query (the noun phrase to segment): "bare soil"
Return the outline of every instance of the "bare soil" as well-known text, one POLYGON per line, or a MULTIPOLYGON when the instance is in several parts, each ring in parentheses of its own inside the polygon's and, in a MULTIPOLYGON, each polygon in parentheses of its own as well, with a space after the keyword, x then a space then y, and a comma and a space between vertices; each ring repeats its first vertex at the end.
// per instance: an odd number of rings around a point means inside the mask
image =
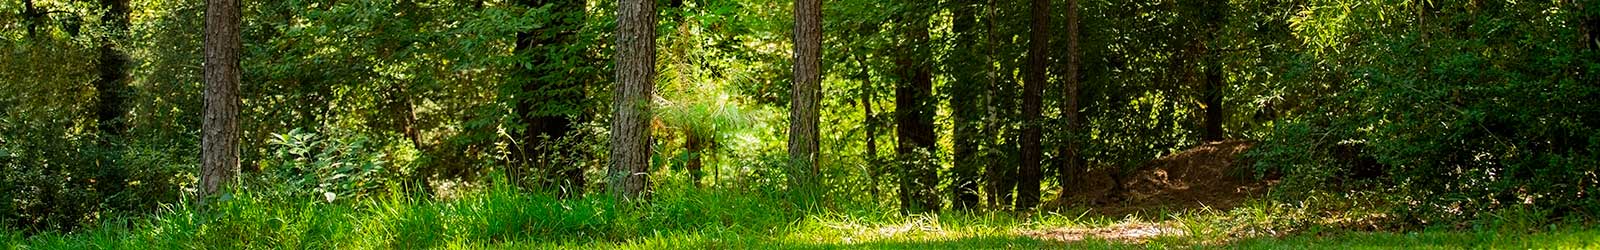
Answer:
MULTIPOLYGON (((1114 217, 1121 217, 1133 214, 1154 215, 1161 212, 1175 212, 1206 208, 1218 210, 1227 210, 1238 206, 1250 198, 1261 197, 1275 181, 1270 178, 1264 180, 1256 179, 1249 163, 1239 157, 1253 145, 1245 141, 1223 141, 1204 144, 1151 161, 1125 176, 1120 194, 1114 193, 1112 171, 1091 171, 1064 195, 1049 203, 1045 209, 1087 208, 1089 214, 1114 217)), ((1141 242, 1159 236, 1178 236, 1187 233, 1167 223, 1130 222, 1116 225, 1090 228, 1063 228, 1021 232, 1028 236, 1046 240, 1070 242, 1093 238, 1129 242, 1141 242)))
POLYGON ((1205 208, 1224 210, 1238 206, 1250 198, 1262 197, 1269 186, 1277 182, 1269 178, 1264 180, 1256 179, 1250 163, 1241 159, 1241 155, 1254 144, 1244 141, 1231 140, 1204 144, 1148 162, 1125 177, 1121 194, 1113 194, 1113 172, 1102 170, 1089 172, 1079 185, 1067 192, 1067 196, 1056 199, 1047 208, 1087 207, 1090 213, 1108 216, 1123 216, 1131 214, 1151 214, 1163 211, 1178 211, 1205 208))

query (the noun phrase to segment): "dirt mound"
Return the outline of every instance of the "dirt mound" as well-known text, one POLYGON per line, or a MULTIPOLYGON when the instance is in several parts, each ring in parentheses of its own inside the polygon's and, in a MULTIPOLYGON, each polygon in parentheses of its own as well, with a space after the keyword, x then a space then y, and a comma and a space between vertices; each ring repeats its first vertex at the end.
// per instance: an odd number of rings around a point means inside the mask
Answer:
POLYGON ((1273 181, 1255 179, 1249 163, 1242 161, 1239 156, 1251 147, 1252 143, 1241 141, 1225 141, 1204 144, 1148 162, 1136 171, 1123 174, 1121 191, 1112 188, 1117 181, 1112 171, 1092 171, 1063 197, 1050 204, 1059 207, 1090 207, 1092 213, 1107 215, 1120 215, 1164 209, 1170 211, 1208 207, 1216 209, 1225 209, 1237 206, 1247 199, 1260 196, 1273 181))

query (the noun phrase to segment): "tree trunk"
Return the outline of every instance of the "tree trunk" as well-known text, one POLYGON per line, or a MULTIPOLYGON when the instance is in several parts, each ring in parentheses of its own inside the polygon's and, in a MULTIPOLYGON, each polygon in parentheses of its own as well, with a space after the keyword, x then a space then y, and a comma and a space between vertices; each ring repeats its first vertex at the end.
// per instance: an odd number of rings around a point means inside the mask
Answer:
POLYGON ((618 20, 616 36, 616 59, 617 84, 613 98, 614 114, 611 127, 611 165, 608 170, 610 191, 625 202, 639 202, 647 198, 650 151, 649 124, 652 114, 651 98, 654 89, 655 69, 656 9, 654 0, 620 0, 618 7, 618 20))
POLYGON ((1215 142, 1224 140, 1223 124, 1225 117, 1225 110, 1223 106, 1223 100, 1222 89, 1224 85, 1224 81, 1220 62, 1216 62, 1218 56, 1213 54, 1206 57, 1208 61, 1205 66, 1204 79, 1201 90, 1202 94, 1202 100, 1204 107, 1204 132, 1202 137, 1205 142, 1215 142))
POLYGON ((863 106, 863 123, 866 135, 865 148, 865 157, 868 167, 870 183, 870 192, 875 200, 881 194, 879 186, 883 168, 881 163, 878 158, 877 146, 877 134, 878 122, 873 109, 873 105, 876 89, 873 88, 872 80, 865 61, 859 56, 855 58, 860 68, 859 78, 862 82, 860 89, 863 106))
POLYGON ((995 20, 998 16, 995 0, 991 0, 985 3, 985 46, 987 50, 983 57, 984 69, 988 83, 988 99, 992 105, 988 105, 987 130, 998 134, 1001 139, 997 141, 991 138, 984 140, 991 150, 987 151, 988 166, 985 170, 985 176, 987 180, 988 196, 990 207, 997 210, 1009 210, 1013 204, 1017 167, 1015 159, 1017 131, 1012 127, 1016 113, 1016 101, 1014 88, 1008 87, 1009 82, 1000 81, 1000 71, 997 67, 994 55, 998 53, 995 39, 1000 36, 996 33, 995 20))
POLYGON ((1576 8, 1580 16, 1580 21, 1579 28, 1581 37, 1580 41, 1584 43, 1582 47, 1591 50, 1600 50, 1600 36, 1594 33, 1600 30, 1600 16, 1592 13, 1587 8, 1594 8, 1594 6, 1589 6, 1582 0, 1576 1, 1576 8))
POLYGON ((241 76, 240 59, 241 51, 240 16, 240 3, 236 0, 208 0, 205 14, 204 69, 204 83, 205 81, 201 170, 199 203, 203 205, 206 196, 216 194, 236 175, 239 166, 238 149, 237 117, 239 112, 238 90, 241 76))
POLYGON ((685 167, 688 171, 690 175, 690 182, 697 187, 702 187, 703 167, 703 158, 708 152, 708 143, 704 136, 690 132, 686 137, 685 148, 689 154, 685 167))
POLYGON ((26 25, 27 35, 29 39, 36 39, 38 34, 39 16, 41 12, 36 9, 32 0, 23 0, 23 8, 21 11, 21 15, 24 19, 25 25, 26 25))
POLYGON ((982 54, 977 31, 977 2, 972 0, 957 1, 953 8, 954 18, 953 30, 957 44, 954 58, 951 62, 955 79, 952 88, 950 105, 954 121, 953 132, 954 140, 953 155, 952 182, 949 187, 951 192, 952 208, 959 210, 971 210, 979 206, 980 166, 977 156, 981 149, 978 143, 966 143, 982 140, 982 126, 983 105, 981 100, 984 87, 981 61, 977 57, 982 54))
POLYGON ((99 49, 100 59, 97 66, 99 73, 99 77, 94 83, 97 96, 96 113, 98 128, 102 135, 119 136, 127 129, 123 116, 126 112, 123 95, 127 85, 127 65, 129 60, 125 53, 117 49, 116 44, 125 38, 129 27, 129 5, 128 0, 103 0, 99 3, 108 10, 101 17, 108 27, 109 36, 103 41, 99 49))
POLYGON ((1058 170, 1057 180, 1062 187, 1062 194, 1067 196, 1069 184, 1074 183, 1075 176, 1080 176, 1087 173, 1083 160, 1080 155, 1081 125, 1082 120, 1080 116, 1079 103, 1080 75, 1081 60, 1079 54, 1079 25, 1078 0, 1066 0, 1067 57, 1066 74, 1064 78, 1064 91, 1061 106, 1066 132, 1069 136, 1064 141, 1064 146, 1060 148, 1059 157, 1062 161, 1058 170))
POLYGON ((792 187, 814 188, 817 182, 819 152, 818 137, 820 86, 821 77, 820 66, 822 30, 821 0, 796 0, 794 12, 795 17, 794 42, 794 83, 793 87, 788 149, 793 170, 790 175, 792 187))
POLYGON ((902 173, 900 183, 900 199, 903 213, 916 213, 937 212, 940 208, 940 200, 937 188, 938 182, 937 165, 930 161, 936 160, 933 156, 936 150, 933 119, 936 111, 932 94, 932 75, 927 62, 921 61, 931 57, 924 56, 925 47, 929 40, 928 21, 922 17, 912 17, 907 32, 908 47, 901 50, 905 52, 897 61, 902 80, 896 88, 896 103, 897 143, 896 150, 902 165, 902 173))
POLYGON ((1023 117, 1024 127, 1020 143, 1022 148, 1021 157, 1022 161, 1018 174, 1018 178, 1016 210, 1031 210, 1037 205, 1040 199, 1041 162, 1042 158, 1041 141, 1042 127, 1041 112, 1043 87, 1046 85, 1047 51, 1049 47, 1050 27, 1050 0, 1034 0, 1032 10, 1032 24, 1028 55, 1028 64, 1025 71, 1026 77, 1024 84, 1023 105, 1023 117))
POLYGON ((1210 13, 1204 17, 1203 40, 1198 41, 1204 69, 1201 87, 1201 101, 1203 106, 1203 128, 1202 139, 1207 142, 1222 141, 1225 136, 1223 127, 1226 116, 1226 110, 1223 105, 1223 90, 1226 80, 1223 75, 1221 49, 1217 44, 1216 34, 1220 31, 1221 22, 1225 21, 1222 13, 1229 13, 1226 4, 1213 3, 1207 8, 1210 13))

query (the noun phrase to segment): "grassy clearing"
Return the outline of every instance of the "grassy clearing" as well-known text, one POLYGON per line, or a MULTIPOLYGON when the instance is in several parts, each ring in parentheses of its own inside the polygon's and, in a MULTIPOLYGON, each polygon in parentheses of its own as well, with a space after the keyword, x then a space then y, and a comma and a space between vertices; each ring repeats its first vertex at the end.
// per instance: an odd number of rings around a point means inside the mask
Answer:
POLYGON ((866 202, 844 202, 817 209, 800 208, 773 192, 748 192, 684 190, 659 192, 651 205, 637 208, 622 207, 601 196, 565 201, 546 195, 520 193, 504 188, 492 188, 447 201, 433 201, 395 192, 363 201, 330 203, 309 199, 289 199, 243 194, 204 213, 182 206, 149 217, 111 221, 73 234, 49 233, 27 236, 14 232, 0 233, 0 244, 9 249, 453 249, 1036 249, 1041 248, 1108 249, 1196 248, 1211 249, 1600 249, 1600 230, 1579 224, 1539 227, 1540 231, 1512 230, 1508 226, 1461 230, 1420 230, 1412 232, 1357 232, 1327 229, 1276 232, 1282 224, 1295 223, 1298 212, 1264 202, 1226 211, 1206 210, 1108 218, 1074 213, 1050 213, 1022 216, 1000 213, 971 214, 950 212, 934 215, 900 216, 892 207, 866 202), (1080 239, 1063 240, 1059 233, 1124 228, 1132 225, 1168 228, 1182 233, 1165 233, 1126 239, 1106 239, 1105 235, 1086 234, 1080 239))

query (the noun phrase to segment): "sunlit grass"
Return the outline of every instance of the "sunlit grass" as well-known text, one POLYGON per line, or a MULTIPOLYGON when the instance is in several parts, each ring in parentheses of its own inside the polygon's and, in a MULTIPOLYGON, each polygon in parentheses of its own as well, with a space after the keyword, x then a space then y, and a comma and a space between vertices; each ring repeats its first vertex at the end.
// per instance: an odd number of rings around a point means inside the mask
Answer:
POLYGON ((435 200, 397 192, 362 200, 330 204, 313 199, 294 199, 243 194, 203 212, 181 205, 152 216, 133 219, 110 219, 96 227, 71 234, 49 233, 25 236, 10 230, 0 233, 0 244, 7 249, 271 249, 294 248, 325 249, 981 249, 1161 249, 1166 248, 1249 249, 1600 249, 1600 230, 1580 223, 1512 230, 1489 227, 1465 230, 1425 229, 1402 232, 1363 232, 1337 229, 1287 230, 1285 224, 1316 223, 1294 207, 1258 201, 1236 209, 1160 212, 1113 217, 1093 216, 1081 209, 1027 214, 946 212, 937 214, 903 216, 887 205, 844 202, 807 209, 784 200, 777 192, 685 189, 659 192, 648 206, 621 206, 600 195, 564 201, 548 195, 513 191, 504 187, 491 187, 448 200, 435 200), (1142 232, 1126 238, 1113 233, 1120 229, 1162 229, 1157 233, 1142 232))

